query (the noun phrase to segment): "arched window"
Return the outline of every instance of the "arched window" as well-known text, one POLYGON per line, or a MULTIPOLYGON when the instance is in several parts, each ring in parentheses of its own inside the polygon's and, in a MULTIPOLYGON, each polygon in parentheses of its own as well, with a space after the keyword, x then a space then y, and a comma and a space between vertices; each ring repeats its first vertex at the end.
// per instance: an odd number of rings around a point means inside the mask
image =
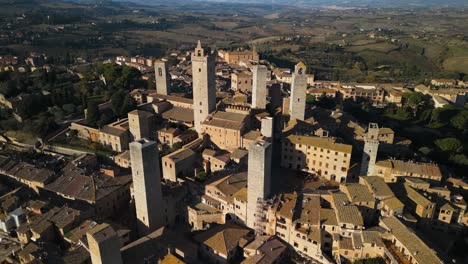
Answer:
POLYGON ((161 78, 162 76, 162 68, 158 68, 158 74, 161 78))

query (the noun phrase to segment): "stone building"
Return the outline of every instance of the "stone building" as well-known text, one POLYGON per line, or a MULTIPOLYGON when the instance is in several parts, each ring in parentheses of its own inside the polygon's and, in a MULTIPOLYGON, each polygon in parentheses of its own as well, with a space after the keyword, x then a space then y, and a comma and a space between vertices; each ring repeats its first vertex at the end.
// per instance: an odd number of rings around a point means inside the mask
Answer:
POLYGON ((336 143, 333 139, 308 136, 291 135, 283 140, 281 163, 282 167, 300 170, 306 170, 317 174, 330 180, 334 180, 338 182, 346 182, 348 172, 350 168, 352 147, 351 145, 336 143))
POLYGON ((231 89, 235 91, 239 91, 241 92, 248 93, 252 91, 252 87, 253 81, 252 74, 249 72, 244 71, 242 72, 235 72, 231 74, 231 89))
POLYGON ((144 138, 150 139, 154 137, 152 134, 153 120, 153 114, 149 112, 140 110, 134 110, 128 113, 129 129, 132 142, 144 138))
POLYGON ((410 161, 396 160, 382 160, 377 162, 375 166, 374 175, 381 177, 387 182, 396 182, 398 177, 411 177, 420 178, 428 180, 433 183, 440 183, 442 179, 443 175, 440 168, 437 164, 429 163, 419 163, 410 161))
POLYGON ((163 178, 170 181, 175 182, 179 179, 185 176, 190 176, 190 177, 195 175, 195 169, 194 164, 197 159, 197 155, 194 151, 189 148, 183 148, 163 157, 162 158, 162 164, 163 178))
POLYGON ((341 98, 344 100, 350 99, 351 100, 356 101, 361 98, 369 101, 375 103, 380 103, 384 102, 385 94, 385 90, 381 88, 370 85, 354 85, 344 86, 344 85, 338 88, 338 92, 341 94, 341 98))
POLYGON ((125 119, 119 120, 115 122, 105 126, 99 131, 99 141, 101 145, 111 148, 113 151, 120 152, 124 151, 128 149, 129 139, 129 123, 127 118, 125 119))
POLYGON ((247 208, 247 224, 250 228, 257 229, 257 217, 261 217, 255 215, 259 200, 261 201, 269 197, 271 190, 271 177, 272 155, 273 148, 270 143, 262 141, 257 141, 249 146, 248 169, 247 208))
POLYGON ((253 75, 252 98, 252 108, 259 109, 265 109, 266 107, 267 102, 266 98, 267 94, 267 78, 268 70, 266 66, 262 65, 257 65, 253 67, 253 75))
POLYGON ((193 81, 193 98, 194 124, 195 128, 198 133, 202 133, 202 122, 216 109, 216 92, 215 69, 215 57, 209 51, 202 48, 200 41, 199 40, 197 47, 191 57, 193 81))
POLYGON ((295 67, 294 73, 292 74, 291 93, 289 107, 289 113, 292 118, 304 121, 305 117, 306 96, 307 84, 307 76, 306 71, 307 69, 304 63, 300 62, 295 67))
POLYGON ((226 51, 222 50, 218 52, 218 56, 222 58, 229 64, 239 64, 242 62, 254 61, 258 61, 259 60, 259 56, 257 52, 255 50, 251 51, 245 50, 247 51, 226 51))
POLYGON ((201 131, 209 135, 211 142, 221 149, 232 151, 242 146, 242 142, 241 138, 242 136, 248 128, 248 115, 238 113, 228 112, 224 112, 218 111, 211 116, 202 123, 202 129, 201 131))
POLYGON ((154 62, 155 71, 155 75, 156 91, 159 94, 166 95, 170 94, 170 81, 169 70, 168 66, 166 62, 161 60, 158 60, 154 62))
POLYGON ((360 174, 363 176, 370 176, 374 175, 375 170, 375 166, 379 147, 379 126, 375 123, 370 123, 366 134, 364 138, 365 143, 364 144, 363 156, 362 157, 360 174))
POLYGON ((134 195, 137 219, 138 219, 138 231, 140 235, 145 235, 159 228, 163 225, 163 207, 161 183, 161 175, 159 163, 159 156, 157 143, 144 139, 130 143, 130 153, 132 168, 132 172, 134 195))
POLYGON ((443 262, 431 248, 427 245, 416 235, 414 231, 407 227, 395 217, 387 217, 381 218, 380 225, 388 231, 384 235, 386 239, 392 246, 390 249, 395 256, 402 256, 397 261, 413 264, 422 264, 427 263, 442 264, 443 262))
POLYGON ((112 263, 119 264, 123 263, 120 251, 120 243, 117 234, 111 226, 107 224, 101 224, 96 226, 87 232, 87 239, 89 251, 91 258, 92 264, 103 264, 112 263))
POLYGON ((165 144, 169 146, 170 147, 172 147, 175 142, 175 140, 180 133, 181 133, 180 129, 176 128, 169 127, 167 128, 162 128, 157 131, 158 139, 161 144, 165 144))

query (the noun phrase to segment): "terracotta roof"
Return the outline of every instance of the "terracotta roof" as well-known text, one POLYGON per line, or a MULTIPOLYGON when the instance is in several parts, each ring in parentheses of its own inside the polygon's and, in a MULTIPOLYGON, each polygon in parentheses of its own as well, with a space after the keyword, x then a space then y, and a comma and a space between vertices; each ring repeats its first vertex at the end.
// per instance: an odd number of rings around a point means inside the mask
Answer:
POLYGON ((173 107, 162 114, 162 117, 165 119, 180 121, 188 123, 193 123, 194 119, 194 114, 193 109, 178 107, 173 107))
POLYGON ((204 121, 203 124, 207 125, 212 126, 230 129, 236 130, 240 130, 245 124, 245 122, 248 116, 243 114, 228 112, 222 112, 220 111, 215 113, 212 117, 204 121))
POLYGON ((95 226, 90 230, 86 233, 91 236, 98 242, 104 241, 110 238, 110 237, 117 236, 116 232, 115 231, 109 224, 104 223, 95 226))
POLYGON ((64 206, 58 210, 53 217, 50 218, 50 221, 54 223, 58 228, 64 228, 78 220, 80 217, 81 212, 67 206, 64 206))
POLYGON ((353 238, 343 237, 340 236, 339 245, 340 249, 350 249, 350 250, 354 249, 352 239, 353 238))
MULTIPOLYGON (((400 160, 383 160, 376 163, 377 166, 380 166, 393 169, 393 173, 396 174, 400 173, 405 174, 401 176, 406 176, 406 174, 413 174, 423 175, 440 179, 442 178, 442 173, 438 165, 434 164, 426 163, 422 163, 408 162, 400 160)), ((413 175, 413 177, 418 177, 415 175, 413 175)))
POLYGON ((100 129, 101 134, 102 133, 107 134, 115 136, 120 136, 126 134, 128 130, 115 127, 108 125, 107 125, 100 129))
POLYGON ((401 208, 405 207, 404 206, 404 205, 399 199, 395 197, 393 197, 383 200, 383 202, 389 209, 393 210, 401 208))
POLYGON ((279 215, 289 219, 293 220, 294 211, 296 207, 297 199, 297 194, 293 193, 295 194, 284 194, 281 202, 280 205, 278 212, 279 215))
POLYGON ((351 155, 352 147, 351 145, 336 143, 334 142, 336 141, 326 138, 315 137, 309 136, 305 136, 291 135, 286 138, 292 143, 295 144, 303 144, 308 146, 317 147, 330 150, 333 151, 343 152, 351 155))
POLYGON ((200 243, 202 243, 208 247, 226 256, 233 250, 238 246, 239 240, 245 236, 250 232, 248 229, 232 224, 227 224, 214 227, 195 236, 194 239, 200 243))
POLYGON ((373 202, 375 201, 372 195, 366 186, 356 183, 351 183, 343 185, 346 190, 347 189, 349 195, 352 202, 373 202))
POLYGON ((448 203, 445 203, 444 205, 439 208, 442 210, 451 211, 455 211, 454 207, 451 206, 450 203, 446 202, 448 203))
POLYGON ((235 149, 231 155, 230 158, 233 159, 240 159, 248 155, 248 151, 243 149, 235 149))
POLYGON ((222 178, 221 179, 211 183, 208 185, 215 186, 224 196, 228 197, 232 196, 242 189, 246 187, 247 185, 247 172, 239 172, 241 173, 232 174, 222 178))
POLYGON ((90 175, 86 175, 84 170, 77 167, 73 164, 69 162, 62 170, 62 176, 58 177, 55 181, 45 186, 45 189, 59 194, 69 199, 73 199, 82 200, 90 203, 94 203, 120 188, 128 188, 132 180, 130 175, 115 177, 109 177, 97 172, 90 175))
POLYGON ((186 98, 177 96, 169 95, 165 95, 154 93, 150 94, 147 96, 150 97, 157 99, 164 100, 178 102, 188 104, 193 104, 193 99, 186 98))
POLYGON ((247 189, 246 187, 239 190, 239 191, 234 194, 234 197, 239 200, 242 201, 247 202, 247 189))
POLYGON ((413 189, 413 188, 406 184, 404 184, 404 189, 405 187, 407 197, 413 201, 417 204, 422 206, 425 207, 433 203, 417 191, 413 189))
POLYGON ((187 159, 197 154, 191 149, 189 148, 186 149, 181 149, 167 155, 164 158, 170 159, 174 161, 175 163, 186 160, 187 159))
POLYGON ((97 223, 91 220, 87 220, 83 222, 79 225, 79 226, 71 230, 66 234, 66 238, 76 244, 82 239, 87 236, 85 234, 95 226, 97 225, 97 223))
POLYGON ((252 130, 248 132, 242 136, 243 138, 249 140, 253 140, 251 141, 255 140, 260 139, 258 138, 262 137, 261 132, 259 131, 252 130))
POLYGON ((394 196, 394 194, 382 177, 374 176, 362 176, 361 179, 367 183, 367 185, 372 193, 377 197, 389 197, 394 196))
POLYGON ((379 128, 379 132, 378 130, 379 135, 388 134, 394 134, 394 131, 390 128, 386 128, 382 127, 384 128, 379 128))
POLYGON ((311 196, 313 197, 304 197, 302 200, 302 205, 300 209, 300 215, 298 220, 300 223, 317 226, 320 225, 320 197, 316 196, 311 196))
POLYGON ((362 233, 362 239, 363 243, 373 243, 377 245, 375 246, 382 247, 384 246, 380 233, 376 231, 372 231, 364 230, 362 233))
POLYGON ((10 161, 4 163, 0 168, 0 172, 15 178, 17 178, 31 182, 46 183, 54 177, 55 173, 49 169, 43 168, 39 168, 31 164, 24 162, 17 162, 12 160, 8 160, 10 161))
POLYGON ((351 205, 347 205, 345 206, 338 206, 336 207, 337 213, 337 218, 339 223, 348 223, 352 224, 356 226, 363 226, 363 219, 360 212, 357 207, 358 206, 351 205))
POLYGON ((338 224, 335 211, 334 209, 327 209, 323 208, 321 209, 320 210, 320 220, 322 225, 338 225, 338 224))
POLYGON ((411 230, 402 223, 396 218, 392 216, 392 217, 381 218, 381 222, 393 235, 400 242, 406 247, 408 251, 418 263, 443 263, 441 259, 437 256, 433 249, 429 247, 411 230))

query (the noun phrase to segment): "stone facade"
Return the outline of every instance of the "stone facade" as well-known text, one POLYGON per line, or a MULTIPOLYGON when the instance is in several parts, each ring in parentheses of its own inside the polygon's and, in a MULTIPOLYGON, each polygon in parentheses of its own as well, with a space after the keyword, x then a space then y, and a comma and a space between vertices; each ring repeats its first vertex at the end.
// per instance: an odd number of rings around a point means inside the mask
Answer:
POLYGON ((305 117, 306 96, 307 84, 307 79, 306 68, 305 64, 301 62, 295 66, 294 74, 293 72, 292 76, 291 93, 289 108, 289 113, 292 118, 304 121, 305 117))
POLYGON ((132 173, 136 213, 138 221, 138 231, 140 235, 145 235, 153 231, 162 226, 163 222, 162 215, 162 207, 163 203, 162 199, 161 180, 161 175, 159 163, 158 143, 143 139, 130 143, 130 154, 132 166, 132 173))
POLYGON ((255 215, 258 199, 266 199, 270 195, 271 187, 271 178, 272 146, 270 143, 262 141, 257 141, 249 146, 248 174, 247 215, 247 226, 255 229, 256 216, 255 215))
POLYGON ((238 73, 232 73, 231 76, 231 89, 235 91, 240 91, 246 93, 251 92, 252 90, 252 82, 253 82, 252 78, 252 74, 249 72, 242 72, 238 73))
POLYGON ((89 252, 91 256, 91 260, 93 264, 101 264, 112 263, 119 264, 123 263, 120 252, 120 243, 117 234, 112 227, 107 224, 101 224, 96 226, 92 229, 87 232, 87 237, 89 252))
POLYGON ((364 140, 365 140, 360 173, 363 176, 370 176, 374 175, 376 161, 378 152, 379 144, 379 129, 378 125, 374 123, 370 123, 368 129, 367 133, 364 140))
POLYGON ((257 65, 253 67, 253 76, 252 99, 252 108, 261 109, 265 109, 267 104, 266 97, 267 93, 266 95, 267 86, 266 88, 267 76, 268 70, 266 66, 261 65, 257 65))
POLYGON ((216 107, 216 93, 215 70, 215 57, 207 51, 203 50, 200 41, 191 58, 192 64, 193 86, 194 124, 195 128, 198 133, 202 132, 201 123, 208 117, 210 113, 214 111, 216 107))
POLYGON ((128 113, 129 127, 130 135, 132 141, 138 140, 143 138, 152 139, 151 131, 153 118, 153 114, 149 112, 139 110, 135 110, 128 113))
POLYGON ((155 61, 154 63, 155 71, 155 75, 156 91, 158 94, 167 95, 170 93, 170 82, 169 71, 167 63, 163 61, 155 61))
POLYGON ((340 182, 345 182, 350 168, 352 147, 351 145, 337 143, 333 140, 328 138, 305 136, 289 135, 283 142, 282 150, 281 167, 310 171, 328 179, 340 182))

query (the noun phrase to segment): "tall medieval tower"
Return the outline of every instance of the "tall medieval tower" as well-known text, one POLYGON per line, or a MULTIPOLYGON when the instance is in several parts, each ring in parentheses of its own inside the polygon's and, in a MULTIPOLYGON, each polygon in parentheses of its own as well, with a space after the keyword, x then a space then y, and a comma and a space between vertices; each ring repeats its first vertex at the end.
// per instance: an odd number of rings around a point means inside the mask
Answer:
POLYGON ((192 66, 193 86, 194 122, 195 128, 198 133, 202 133, 201 123, 207 118, 209 114, 215 110, 216 104, 216 92, 215 69, 215 56, 209 51, 204 51, 199 40, 197 47, 191 57, 192 66))
POLYGON ((266 107, 266 99, 267 93, 266 95, 267 87, 267 76, 268 70, 266 66, 262 65, 257 65, 253 66, 253 76, 252 99, 252 108, 261 109, 265 109, 266 107))
POLYGON ((146 235, 151 232, 163 226, 163 202, 161 184, 161 175, 159 163, 159 156, 157 143, 146 139, 141 139, 130 144, 130 153, 134 191, 134 195, 137 219, 138 219, 138 232, 140 236, 146 235))
POLYGON ((108 224, 103 223, 95 226, 87 232, 87 242, 92 264, 101 264, 112 263, 119 264, 123 263, 120 251, 120 243, 117 234, 112 227, 108 224))
POLYGON ((248 163, 247 196, 247 226, 254 229, 257 229, 256 224, 261 216, 260 213, 256 214, 258 204, 269 196, 271 192, 271 177, 272 155, 272 151, 273 149, 271 143, 263 141, 256 141, 249 145, 248 163))
POLYGON ((377 158, 379 143, 378 134, 379 136, 379 129, 378 124, 374 123, 369 123, 369 127, 364 139, 364 144, 363 157, 362 156, 360 175, 363 176, 371 176, 374 174, 374 170, 377 158))
POLYGON ((170 92, 170 84, 169 71, 168 66, 166 62, 161 60, 154 61, 155 73, 156 93, 164 95, 168 95, 170 92))
POLYGON ((294 73, 292 74, 291 93, 289 105, 289 113, 292 118, 299 120, 304 120, 305 118, 306 95, 307 85, 307 76, 306 72, 307 68, 303 62, 299 62, 295 67, 294 73))

